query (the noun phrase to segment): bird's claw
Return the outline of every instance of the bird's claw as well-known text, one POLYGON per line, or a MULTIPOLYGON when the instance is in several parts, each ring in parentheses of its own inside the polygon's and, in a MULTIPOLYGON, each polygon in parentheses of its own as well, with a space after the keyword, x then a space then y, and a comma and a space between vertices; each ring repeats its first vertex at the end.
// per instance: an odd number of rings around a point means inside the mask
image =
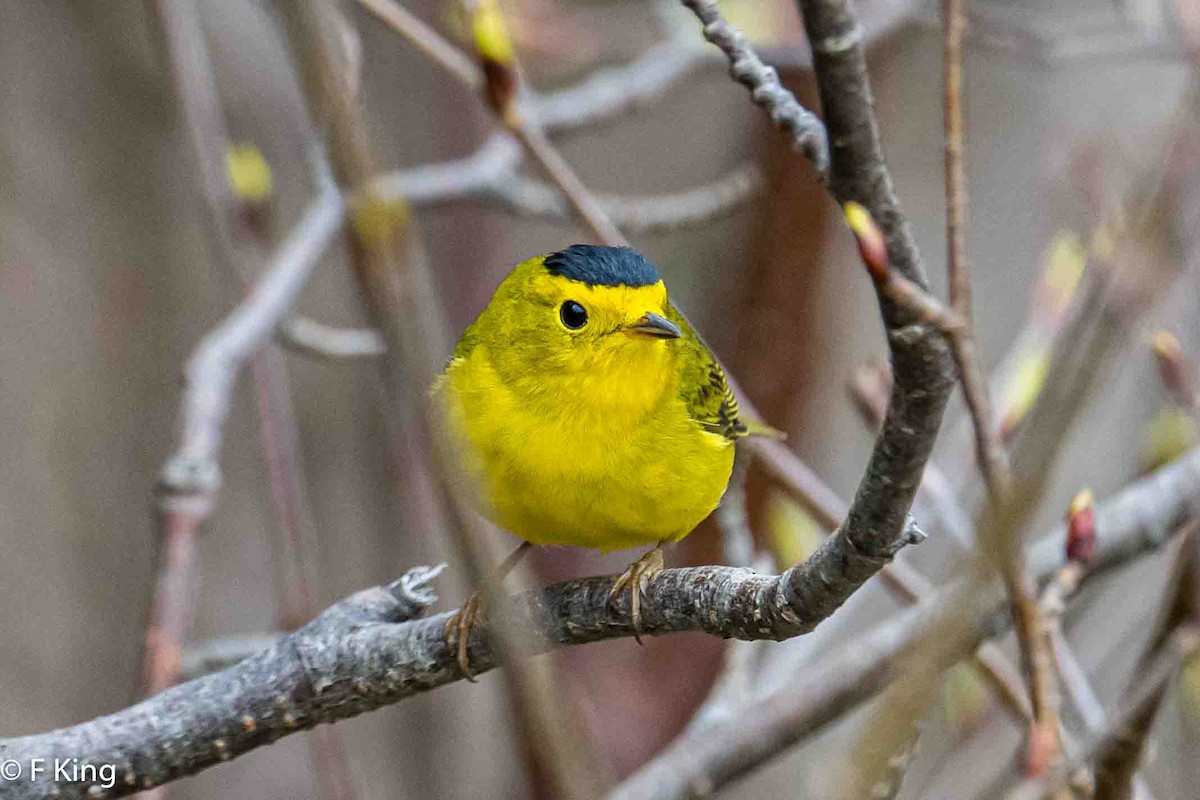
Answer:
POLYGON ((468 682, 475 682, 474 675, 470 667, 468 650, 470 634, 478 619, 480 607, 480 596, 479 592, 473 592, 459 610, 447 620, 443 636, 447 647, 456 651, 458 665, 461 673, 468 682))
POLYGON ((623 590, 629 589, 630 595, 630 618, 635 634, 635 640, 642 645, 640 636, 642 631, 641 618, 641 596, 650 580, 665 569, 664 555, 661 547, 655 547, 630 565, 614 582, 609 598, 610 602, 615 600, 623 590))

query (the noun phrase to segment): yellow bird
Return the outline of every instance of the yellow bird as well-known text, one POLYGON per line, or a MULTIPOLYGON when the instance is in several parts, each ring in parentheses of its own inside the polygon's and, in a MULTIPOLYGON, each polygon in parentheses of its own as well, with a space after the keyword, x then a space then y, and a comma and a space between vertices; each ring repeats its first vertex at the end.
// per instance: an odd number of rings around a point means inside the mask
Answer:
MULTIPOLYGON (((463 335, 433 391, 487 517, 526 542, 499 568, 501 579, 530 545, 570 545, 607 551, 638 546, 653 548, 630 566, 615 584, 612 595, 630 589, 632 625, 640 630, 640 595, 647 581, 664 568, 662 547, 686 536, 718 505, 731 474, 735 440, 749 433, 721 367, 683 316, 672 306, 657 268, 632 248, 577 245, 518 264, 502 282, 487 307, 463 335)), ((475 596, 447 626, 447 641, 457 634, 459 662, 466 673, 466 638, 478 607, 475 596)))

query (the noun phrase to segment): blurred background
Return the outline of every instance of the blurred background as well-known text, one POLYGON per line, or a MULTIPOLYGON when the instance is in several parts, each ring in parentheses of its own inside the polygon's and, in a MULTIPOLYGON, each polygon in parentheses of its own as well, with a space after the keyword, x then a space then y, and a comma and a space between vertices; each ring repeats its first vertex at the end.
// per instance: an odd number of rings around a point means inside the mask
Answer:
MULTIPOLYGON (((158 473, 175 446, 183 366, 202 336, 236 305, 244 289, 213 260, 196 164, 152 4, 131 0, 8 0, 0 11, 0 381, 0 736, 34 733, 108 713, 134 701, 157 552, 153 502, 158 473)), ((638 197, 692 189, 756 164, 761 190, 719 215, 677 229, 630 232, 771 423, 790 432, 789 443, 844 498, 852 495, 874 436, 847 399, 846 384, 860 365, 886 356, 874 295, 838 214, 806 164, 766 122, 685 11, 634 0, 506 0, 506 10, 529 83, 542 92, 575 84, 600 67, 618 67, 673 36, 701 54, 666 90, 634 111, 554 138, 586 183, 599 194, 638 197)), ((989 366, 999 363, 1020 329, 1056 245, 1084 236, 1156 153, 1194 77, 1182 41, 1192 2, 1076 0, 1053 3, 968 3, 967 82, 969 234, 980 339, 989 366)), ((439 610, 460 604, 469 588, 450 542, 419 524, 396 487, 412 467, 394 456, 381 410, 378 371, 369 359, 330 363, 288 351, 284 357, 295 410, 308 532, 317 545, 317 607, 423 563, 452 562, 438 584, 439 610)), ((546 779, 530 766, 498 672, 338 724, 356 798, 550 797, 546 779)), ((723 642, 700 634, 646 641, 618 640, 553 653, 564 695, 601 771, 629 774, 681 730, 719 669, 723 642)), ((221 454, 223 485, 197 547, 197 599, 189 642, 279 630, 286 577, 251 380, 240 379, 221 454)), ((939 292, 944 289, 940 32, 935 5, 904 0, 864 0, 875 99, 890 168, 939 292)), ((295 222, 310 197, 304 104, 273 3, 247 0, 197 2, 230 135, 262 152, 273 178, 270 226, 276 239, 295 222)), ((388 171, 470 156, 497 128, 479 100, 357 6, 346 2, 344 14, 361 41, 361 92, 378 167, 388 171)), ((568 220, 533 219, 466 199, 418 207, 416 216, 456 339, 512 264, 587 238, 568 220)), ((1036 528, 1051 525, 1082 484, 1104 498, 1148 467, 1166 403, 1146 347, 1137 346, 1112 368, 1072 438, 1036 528)), ((948 736, 923 745, 905 797, 986 797, 1004 759, 990 775, 976 754, 1016 747, 1021 735, 976 683, 950 681, 937 715, 948 736)), ((1123 686, 1164 568, 1152 559, 1089 589, 1088 611, 1070 622, 1070 635, 1106 700, 1123 686)), ((326 798, 305 733, 171 786, 176 798, 326 798)), ((815 103, 795 4, 780 0, 731 0, 723 5, 804 101, 815 103)), ((854 730, 853 718, 725 792, 730 797, 820 796, 820 763, 854 730)), ((299 305, 305 315, 329 324, 360 327, 366 320, 340 245, 320 264, 299 305)), ((795 559, 812 547, 819 532, 803 514, 760 488, 751 495, 757 530, 782 559, 795 559)), ((537 581, 618 571, 636 555, 546 550, 533 558, 537 581)), ((1200 750, 1190 757, 1151 759, 1145 773, 1158 799, 1194 797, 1200 750)), ((1194 274, 1154 314, 1193 354, 1200 351, 1194 274)), ((1160 751, 1187 747, 1200 707, 1184 683, 1155 728, 1160 751)), ((875 586, 838 617, 833 640, 891 612, 894 602, 875 586)), ((716 528, 707 524, 668 555, 670 565, 720 562, 722 550, 716 528)), ((451 3, 411 0, 406 7, 453 39, 462 33, 451 3)), ((917 562, 936 571, 946 545, 934 540, 921 547, 917 562)), ((941 439, 952 441, 966 429, 956 398, 941 439)))

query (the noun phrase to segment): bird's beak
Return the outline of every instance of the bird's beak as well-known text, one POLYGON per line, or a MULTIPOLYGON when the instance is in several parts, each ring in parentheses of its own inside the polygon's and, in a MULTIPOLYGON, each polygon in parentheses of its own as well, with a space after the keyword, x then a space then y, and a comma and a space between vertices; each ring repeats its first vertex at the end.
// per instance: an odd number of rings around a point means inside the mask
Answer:
POLYGON ((678 339, 682 334, 681 330, 673 323, 660 315, 652 313, 646 313, 634 323, 625 326, 624 330, 631 333, 662 339, 678 339))

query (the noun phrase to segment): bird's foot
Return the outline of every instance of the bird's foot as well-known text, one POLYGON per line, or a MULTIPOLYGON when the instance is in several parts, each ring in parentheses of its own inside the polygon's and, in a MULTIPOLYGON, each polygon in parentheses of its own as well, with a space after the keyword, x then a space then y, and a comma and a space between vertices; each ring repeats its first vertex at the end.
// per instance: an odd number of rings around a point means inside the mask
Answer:
POLYGON ((457 652, 457 662, 461 673, 468 682, 475 682, 474 675, 470 667, 468 649, 471 632, 478 619, 481 605, 481 594, 477 591, 471 594, 461 608, 447 620, 444 630, 444 640, 448 648, 457 652))
POLYGON ((635 632, 635 640, 641 645, 641 595, 651 579, 665 569, 663 550, 663 544, 660 543, 631 564, 614 583, 610 595, 610 602, 618 597, 621 592, 628 589, 630 593, 630 619, 635 632))

